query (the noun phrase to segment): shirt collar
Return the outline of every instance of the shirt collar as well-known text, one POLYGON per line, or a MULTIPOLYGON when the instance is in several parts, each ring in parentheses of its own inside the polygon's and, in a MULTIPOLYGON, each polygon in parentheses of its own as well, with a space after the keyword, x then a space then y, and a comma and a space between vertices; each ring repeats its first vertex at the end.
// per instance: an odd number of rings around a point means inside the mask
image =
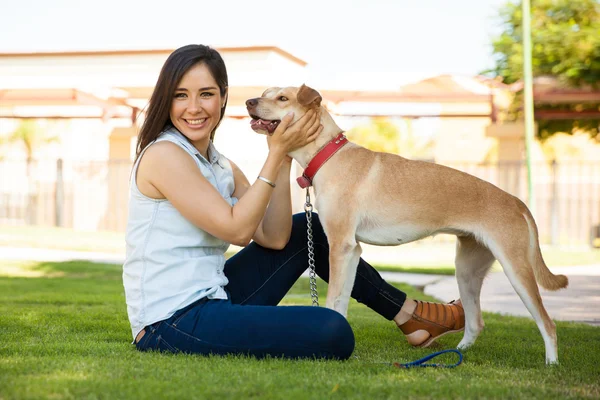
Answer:
POLYGON ((209 142, 208 150, 208 154, 209 160, 206 160, 204 156, 191 144, 187 137, 186 137, 172 125, 170 125, 160 134, 169 134, 177 137, 181 143, 186 149, 199 158, 212 164, 218 163, 222 166, 219 162, 221 158, 221 154, 219 153, 211 140, 209 142))

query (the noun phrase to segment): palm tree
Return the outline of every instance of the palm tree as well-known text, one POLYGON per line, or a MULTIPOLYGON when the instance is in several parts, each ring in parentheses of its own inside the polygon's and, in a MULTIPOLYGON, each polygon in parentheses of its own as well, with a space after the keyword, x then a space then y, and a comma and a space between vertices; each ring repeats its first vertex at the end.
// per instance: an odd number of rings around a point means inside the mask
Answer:
POLYGON ((55 136, 48 136, 44 130, 40 128, 35 120, 28 119, 26 120, 22 120, 13 133, 4 140, 9 143, 21 143, 24 145, 28 164, 32 162, 34 154, 37 150, 45 145, 53 142, 57 142, 59 138, 55 136))
POLYGON ((56 142, 60 139, 55 136, 48 136, 44 129, 40 128, 35 120, 28 119, 22 120, 13 133, 6 138, 1 138, 0 145, 7 143, 9 144, 20 143, 24 146, 26 155, 26 170, 28 186, 26 220, 27 224, 35 224, 35 206, 37 198, 37 192, 33 190, 34 184, 32 174, 34 159, 34 155, 38 149, 52 142, 56 142))

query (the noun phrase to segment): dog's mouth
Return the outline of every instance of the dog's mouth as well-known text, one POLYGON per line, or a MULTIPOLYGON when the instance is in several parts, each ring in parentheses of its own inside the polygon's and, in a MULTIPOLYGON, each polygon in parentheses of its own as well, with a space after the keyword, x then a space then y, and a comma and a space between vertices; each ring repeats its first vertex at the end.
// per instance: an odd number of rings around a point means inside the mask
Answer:
POLYGON ((249 114, 252 119, 250 122, 251 128, 256 131, 260 130, 267 131, 269 135, 273 134, 273 133, 281 121, 279 120, 270 120, 262 119, 255 115, 249 114))

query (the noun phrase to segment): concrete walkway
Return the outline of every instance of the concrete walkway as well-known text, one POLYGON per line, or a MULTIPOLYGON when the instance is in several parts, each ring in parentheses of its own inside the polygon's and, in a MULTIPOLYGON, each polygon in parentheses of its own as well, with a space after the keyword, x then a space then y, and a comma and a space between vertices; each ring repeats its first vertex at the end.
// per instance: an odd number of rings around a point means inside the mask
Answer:
MULTIPOLYGON (((556 320, 567 321, 575 321, 600 326, 600 265, 587 265, 551 268, 552 272, 559 274, 566 274, 569 278, 569 288, 554 292, 542 290, 541 294, 546 308, 552 318, 556 320)), ((482 309, 486 311, 513 315, 530 317, 530 315, 503 272, 491 272, 484 282, 481 299, 482 309)), ((96 262, 121 264, 124 258, 123 254, 96 253, 45 249, 0 247, 0 260, 11 260, 53 261, 57 262, 73 260, 86 260, 96 262)), ((424 290, 425 293, 445 302, 459 298, 457 283, 454 276, 388 272, 380 273, 387 281, 405 283, 412 285, 424 290)))
MULTIPOLYGON (((600 327, 600 265, 586 266, 558 267, 550 268, 553 273, 566 275, 569 279, 569 286, 565 289, 553 292, 541 288, 541 294, 545 308, 553 320, 582 322, 600 327)), ((482 287, 481 300, 481 310, 511 315, 532 317, 513 288, 505 274, 501 272, 493 272, 487 276, 482 287)), ((459 293, 455 277, 446 277, 426 286, 424 290, 426 294, 433 296, 443 301, 450 301, 459 297, 459 293)))

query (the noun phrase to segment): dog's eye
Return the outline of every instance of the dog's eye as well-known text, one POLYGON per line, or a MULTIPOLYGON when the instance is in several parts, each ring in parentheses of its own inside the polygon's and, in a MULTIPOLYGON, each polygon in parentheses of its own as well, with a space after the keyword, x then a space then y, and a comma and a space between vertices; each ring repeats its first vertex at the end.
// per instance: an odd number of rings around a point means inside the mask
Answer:
POLYGON ((277 98, 279 99, 277 100, 282 101, 288 101, 288 98, 284 96, 281 96, 277 98))

